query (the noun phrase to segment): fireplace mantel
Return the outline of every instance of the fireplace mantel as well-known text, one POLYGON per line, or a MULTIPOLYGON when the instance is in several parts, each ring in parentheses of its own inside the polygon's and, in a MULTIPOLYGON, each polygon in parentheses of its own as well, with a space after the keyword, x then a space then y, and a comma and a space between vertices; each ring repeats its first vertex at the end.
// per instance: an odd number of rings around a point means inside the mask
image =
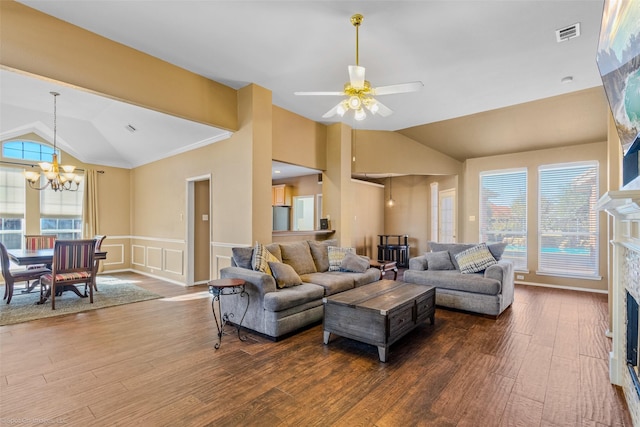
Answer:
POLYGON ((611 384, 619 385, 623 389, 628 406, 635 425, 640 425, 640 397, 637 393, 627 366, 626 357, 626 293, 628 289, 638 300, 640 285, 640 243, 640 190, 621 190, 608 192, 602 196, 596 205, 597 210, 606 212, 613 217, 612 262, 611 290, 610 294, 612 315, 612 350, 609 357, 610 377, 611 384))

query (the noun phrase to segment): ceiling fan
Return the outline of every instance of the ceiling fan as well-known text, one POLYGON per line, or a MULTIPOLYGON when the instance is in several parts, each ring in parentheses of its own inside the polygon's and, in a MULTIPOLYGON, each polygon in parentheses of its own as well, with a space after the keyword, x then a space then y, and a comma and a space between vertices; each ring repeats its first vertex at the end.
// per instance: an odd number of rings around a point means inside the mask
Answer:
POLYGON ((295 95, 345 96, 343 100, 322 116, 324 118, 328 118, 336 115, 343 116, 348 110, 354 110, 354 118, 357 120, 364 120, 367 116, 365 109, 372 114, 377 114, 383 117, 389 116, 393 111, 373 97, 376 96, 413 92, 419 91, 423 87, 423 83, 419 81, 383 86, 375 88, 371 86, 369 81, 365 80, 365 68, 359 66, 358 35, 358 30, 364 17, 360 14, 356 14, 351 17, 351 23, 356 29, 356 65, 349 65, 348 69, 350 81, 344 84, 344 91, 322 92, 295 92, 295 95))

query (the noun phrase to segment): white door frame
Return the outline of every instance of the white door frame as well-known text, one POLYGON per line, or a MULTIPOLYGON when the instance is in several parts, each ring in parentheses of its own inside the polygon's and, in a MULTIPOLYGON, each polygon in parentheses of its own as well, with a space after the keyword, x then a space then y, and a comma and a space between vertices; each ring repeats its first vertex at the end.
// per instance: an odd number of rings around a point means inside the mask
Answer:
MULTIPOLYGON (((211 174, 187 178, 186 181, 186 232, 186 285, 193 286, 196 284, 194 280, 195 258, 194 238, 195 222, 194 213, 195 215, 195 183, 199 181, 209 181, 209 242, 212 240, 212 220, 211 216, 212 208, 212 189, 211 174)), ((211 274, 211 242, 209 245, 209 271, 211 274)))

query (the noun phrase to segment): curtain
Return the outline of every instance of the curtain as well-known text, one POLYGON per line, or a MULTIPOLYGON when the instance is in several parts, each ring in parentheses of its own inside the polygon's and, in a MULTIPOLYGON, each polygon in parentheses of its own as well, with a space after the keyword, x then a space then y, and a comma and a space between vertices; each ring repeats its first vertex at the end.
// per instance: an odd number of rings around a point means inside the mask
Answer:
MULTIPOLYGON (((83 228, 82 237, 86 239, 93 238, 98 234, 98 225, 99 221, 98 206, 98 197, 97 172, 92 169, 86 169, 84 177, 84 183, 85 187, 84 191, 82 215, 82 224, 83 228)), ((98 272, 103 270, 102 264, 100 262, 98 272)))

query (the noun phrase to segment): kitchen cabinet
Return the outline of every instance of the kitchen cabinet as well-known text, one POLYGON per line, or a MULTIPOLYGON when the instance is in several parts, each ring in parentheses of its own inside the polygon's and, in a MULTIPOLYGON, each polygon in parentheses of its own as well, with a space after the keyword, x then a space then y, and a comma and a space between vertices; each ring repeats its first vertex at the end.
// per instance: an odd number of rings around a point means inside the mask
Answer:
POLYGON ((278 185, 272 185, 272 206, 291 206, 292 198, 292 187, 284 184, 278 185))

